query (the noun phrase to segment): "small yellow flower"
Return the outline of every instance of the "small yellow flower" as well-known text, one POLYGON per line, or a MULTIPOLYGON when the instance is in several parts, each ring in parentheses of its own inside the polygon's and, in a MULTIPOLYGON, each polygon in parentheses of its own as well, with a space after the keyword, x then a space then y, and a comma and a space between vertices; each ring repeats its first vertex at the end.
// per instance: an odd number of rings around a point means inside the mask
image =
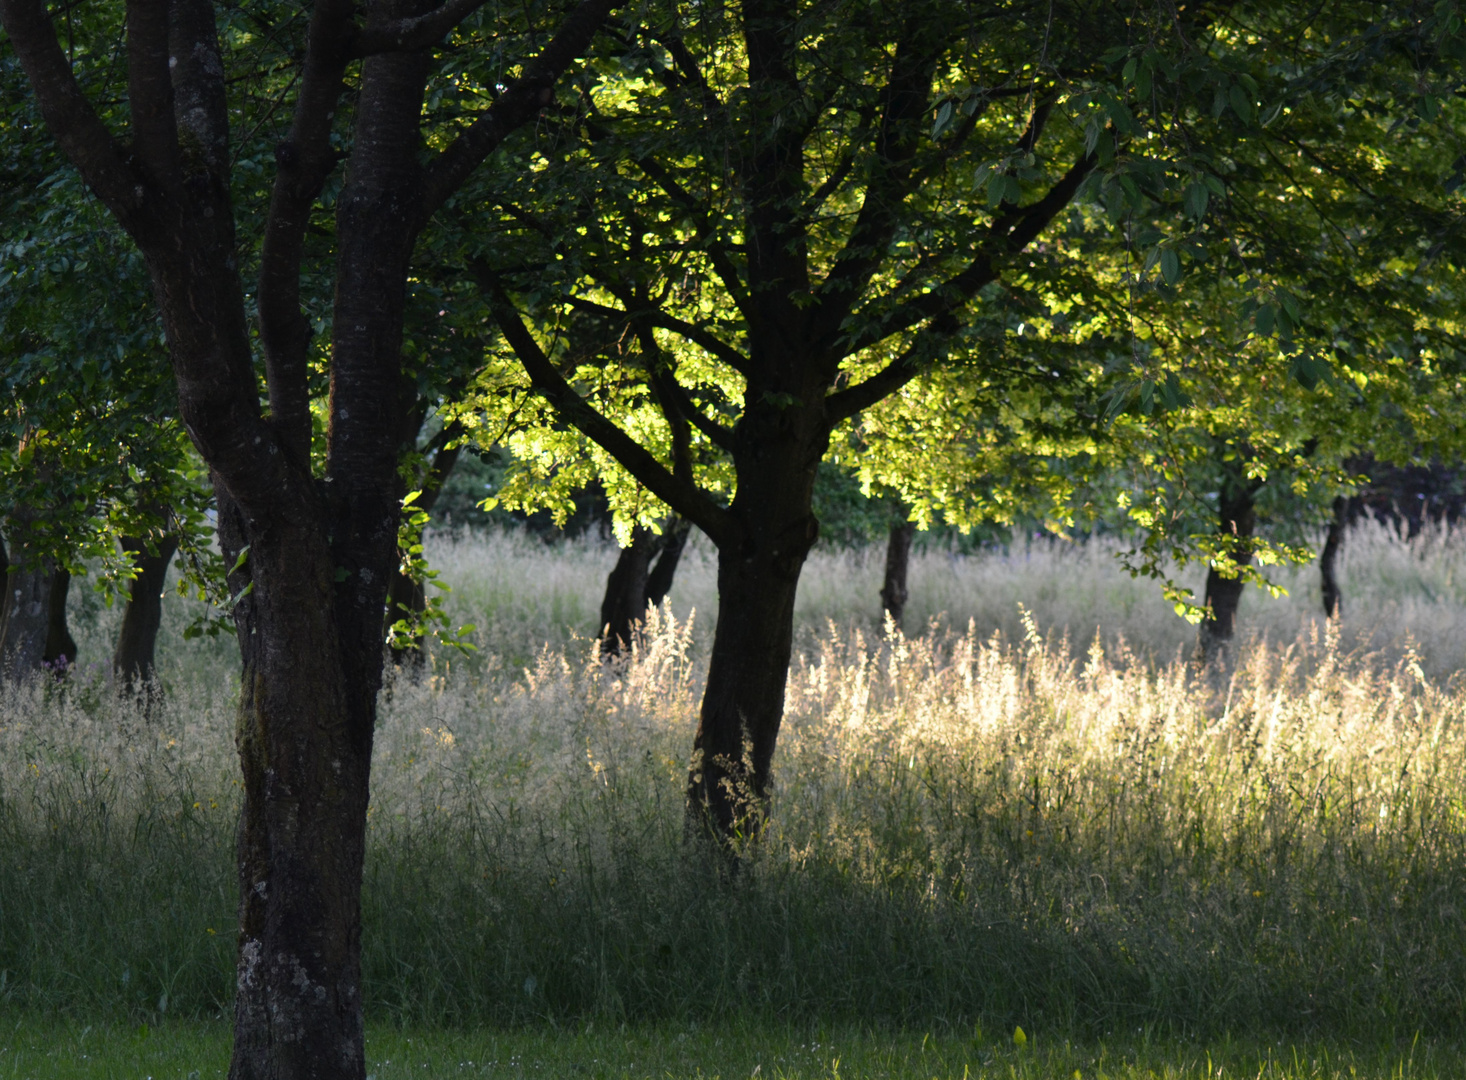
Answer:
POLYGON ((1025 1047, 1028 1041, 1026 1034, 1020 1026, 1016 1026, 1013 1036, 1013 1041, 1015 1045, 1021 1049, 1025 1047))

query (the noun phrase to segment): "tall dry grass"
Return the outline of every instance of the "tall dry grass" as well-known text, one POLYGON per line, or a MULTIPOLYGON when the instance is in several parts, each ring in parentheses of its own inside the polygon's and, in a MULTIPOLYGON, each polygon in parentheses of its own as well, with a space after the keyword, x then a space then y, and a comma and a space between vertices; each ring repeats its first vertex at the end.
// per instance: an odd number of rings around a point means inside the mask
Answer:
MULTIPOLYGON (((1193 649, 1196 629, 1177 616, 1152 582, 1123 573, 1117 555, 1126 545, 1104 537, 1080 544, 1053 539, 1016 537, 1008 549, 966 556, 928 546, 913 553, 906 628, 914 636, 931 626, 962 632, 971 621, 981 637, 999 629, 1011 638, 1023 633, 1017 605, 1026 605, 1041 626, 1067 634, 1080 654, 1098 632, 1110 649, 1126 643, 1134 654, 1163 664, 1193 649)), ((439 534, 429 538, 428 556, 454 590, 445 601, 456 621, 481 626, 479 643, 486 653, 524 663, 547 641, 559 644, 595 634, 601 596, 616 550, 590 538, 549 546, 522 534, 439 534)), ((1365 521, 1349 532, 1338 570, 1346 597, 1340 644, 1345 651, 1378 650, 1396 660, 1412 646, 1425 672, 1440 680, 1466 665, 1466 535, 1433 526, 1409 541, 1385 526, 1365 521)), ((834 625, 878 634, 884 551, 815 549, 802 575, 796 613, 801 645, 807 649, 834 625)), ((1275 599, 1256 589, 1245 590, 1239 614, 1240 634, 1282 643, 1322 629, 1323 615, 1316 564, 1270 570, 1288 595, 1275 599)), ((695 532, 669 599, 679 620, 698 612, 699 642, 705 641, 717 619, 716 562, 710 545, 695 532)), ((1194 566, 1179 575, 1198 598, 1204 593, 1205 570, 1194 566)))
MULTIPOLYGON (((1432 678, 1408 648, 1398 658, 1351 651, 1319 629, 1246 646, 1227 680, 1200 679, 1184 663, 1150 663, 1131 646, 1075 648, 1030 620, 1015 636, 978 627, 908 639, 809 627, 791 678, 770 827, 731 881, 684 846, 681 789, 702 676, 698 628, 668 612, 655 619, 644 648, 627 664, 602 666, 588 641, 541 647, 522 668, 494 654, 465 669, 395 683, 384 697, 377 739, 365 898, 364 973, 371 1014, 424 1024, 509 1023, 540 1017, 852 1019, 897 1024, 1023 1023, 1027 1029, 1102 1032, 1123 1027, 1390 1035, 1458 1030, 1466 1014, 1466 828, 1460 784, 1466 762, 1465 688, 1432 678)), ((227 1007, 232 976, 230 840, 235 807, 227 694, 177 691, 150 722, 112 701, 99 681, 32 687, 0 703, 0 999, 85 1012, 207 1012, 227 1007)), ((578 594, 560 562, 566 606, 578 594)))

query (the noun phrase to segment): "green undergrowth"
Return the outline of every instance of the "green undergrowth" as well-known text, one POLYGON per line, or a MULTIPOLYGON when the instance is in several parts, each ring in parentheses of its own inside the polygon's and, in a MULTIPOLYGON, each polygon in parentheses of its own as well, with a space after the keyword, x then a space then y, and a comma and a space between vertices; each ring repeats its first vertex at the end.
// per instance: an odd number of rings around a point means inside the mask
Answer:
MULTIPOLYGON (((1457 1044, 1418 1039, 1395 1043, 1363 1039, 1289 1043, 1225 1039, 1200 1044, 1153 1038, 1142 1032, 1078 1043, 1039 1031, 1023 1033, 1024 1045, 1015 1045, 1013 1032, 887 1031, 865 1027, 807 1027, 741 1022, 736 1018, 713 1027, 671 1025, 554 1027, 542 1024, 515 1030, 412 1029, 373 1024, 366 1033, 367 1073, 372 1080, 435 1080, 464 1077, 690 1080, 861 1080, 969 1080, 980 1077, 1028 1080, 1425 1080, 1466 1075, 1466 1063, 1457 1044)), ((230 1034, 225 1021, 164 1021, 152 1024, 88 1024, 34 1014, 0 1011, 0 1080, 208 1080, 226 1075, 230 1034)))

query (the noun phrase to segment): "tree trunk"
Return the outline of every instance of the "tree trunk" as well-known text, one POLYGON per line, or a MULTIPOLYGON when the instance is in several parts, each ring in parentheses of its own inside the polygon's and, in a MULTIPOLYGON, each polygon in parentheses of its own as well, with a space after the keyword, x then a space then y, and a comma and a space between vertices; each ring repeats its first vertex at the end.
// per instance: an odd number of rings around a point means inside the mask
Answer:
POLYGON ((1328 530, 1325 544, 1320 556, 1320 570, 1323 605, 1326 618, 1331 619, 1342 616, 1342 592, 1337 579, 1337 562, 1342 547, 1347 520, 1348 498, 1339 495, 1333 501, 1333 513, 1328 530))
POLYGON ((360 1077, 364 1071, 360 991, 360 892, 375 695, 382 661, 379 634, 383 587, 360 586, 369 575, 357 566, 344 604, 332 598, 338 554, 329 548, 322 520, 302 505, 302 521, 277 518, 272 529, 253 528, 225 488, 219 487, 219 531, 224 554, 231 564, 248 540, 246 563, 229 578, 231 595, 241 596, 233 608, 243 666, 236 741, 243 777, 243 799, 237 841, 240 906, 234 1053, 230 1074, 235 1080, 287 1077, 360 1077), (364 650, 341 618, 359 605, 371 625, 370 646, 364 650))
POLYGON ((680 560, 690 536, 691 523, 681 515, 672 514, 664 525, 659 554, 655 563, 648 575, 646 585, 646 607, 657 607, 670 592, 680 560))
POLYGON ((757 837, 764 823, 771 786, 771 764, 781 724, 792 644, 795 598, 800 574, 819 529, 811 509, 815 471, 827 445, 827 429, 809 424, 803 407, 772 408, 759 402, 750 407, 736 428, 734 454, 738 464, 739 488, 730 509, 733 528, 718 542, 718 615, 689 774, 688 807, 690 828, 712 835, 725 847, 738 837, 757 837))
POLYGON ((637 627, 645 618, 647 607, 647 591, 651 557, 658 546, 659 537, 648 527, 635 526, 631 544, 619 551, 617 562, 609 575, 600 611, 601 651, 603 658, 611 658, 630 648, 637 627))
POLYGON ((891 525, 886 554, 883 586, 880 594, 884 611, 888 614, 898 630, 902 629, 904 609, 908 599, 907 580, 910 554, 916 525, 908 520, 891 525))
MULTIPOLYGON (((1213 565, 1208 572, 1205 599, 1207 610, 1198 631, 1198 656, 1203 666, 1208 666, 1222 658, 1234 637, 1236 614, 1245 583, 1239 575, 1226 576, 1213 565)), ((1261 483, 1244 477, 1239 469, 1228 471, 1219 496, 1219 519, 1222 532, 1236 537, 1238 542, 1234 550, 1234 561, 1241 567, 1251 562, 1252 553, 1250 541, 1255 529, 1254 497, 1261 483)))
POLYGON ((131 555, 137 573, 130 586, 128 599, 112 660, 113 674, 119 685, 130 692, 144 691, 154 681, 156 640, 161 625, 162 597, 167 571, 178 545, 177 536, 166 534, 156 541, 156 554, 149 553, 147 540, 140 538, 123 538, 123 550, 131 555))
POLYGON ((126 11, 127 140, 114 133, 85 97, 43 0, 0 0, 0 18, 53 136, 144 255, 177 384, 180 420, 211 472, 215 495, 243 668, 236 741, 244 783, 237 852, 241 898, 232 1080, 361 1080, 365 1073, 360 992, 360 898, 372 733, 383 664, 382 623, 400 516, 401 336, 408 264, 419 231, 506 136, 540 117, 564 68, 584 51, 612 8, 612 0, 584 0, 563 21, 545 49, 440 151, 424 144, 424 91, 437 45, 476 5, 387 0, 361 15, 350 3, 315 3, 304 36, 289 134, 275 145, 276 174, 262 236, 256 303, 270 412, 263 413, 236 235, 226 67, 213 5, 206 0, 131 4, 126 11), (300 303, 304 239, 322 188, 337 166, 337 108, 347 96, 353 131, 345 179, 334 201, 336 250, 325 476, 313 473, 309 323, 300 303))
POLYGON ((56 675, 63 675, 77 661, 77 645, 69 630, 67 619, 67 602, 71 577, 70 572, 58 567, 52 574, 47 616, 48 620, 47 635, 43 660, 46 666, 56 675))
POLYGON ((0 631, 0 677, 11 683, 21 682, 43 668, 52 629, 51 608, 55 574, 54 565, 47 561, 34 565, 12 565, 7 573, 3 625, 0 631))

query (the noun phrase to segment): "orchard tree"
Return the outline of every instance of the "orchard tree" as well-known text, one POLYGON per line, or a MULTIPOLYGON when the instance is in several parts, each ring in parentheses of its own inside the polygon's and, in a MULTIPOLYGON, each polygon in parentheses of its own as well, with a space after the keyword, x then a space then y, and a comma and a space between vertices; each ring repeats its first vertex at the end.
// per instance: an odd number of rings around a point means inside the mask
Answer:
POLYGON ((0 54, 0 195, 13 211, 0 224, 0 471, 0 514, 8 546, 7 602, 0 624, 0 665, 9 679, 25 679, 45 663, 62 672, 77 656, 65 622, 65 603, 72 573, 94 558, 103 568, 98 587, 131 592, 114 663, 124 684, 136 684, 150 677, 165 562, 157 545, 167 549, 202 520, 201 492, 190 478, 184 437, 176 421, 176 397, 162 358, 161 328, 149 301, 147 275, 138 252, 85 189, 75 171, 37 127, 34 104, 22 94, 23 80, 14 57, 0 54))
POLYGON ((554 100, 556 81, 585 49, 612 6, 611 0, 585 0, 576 7, 532 6, 490 18, 475 0, 376 4, 363 16, 353 4, 319 0, 304 17, 286 7, 217 8, 207 0, 131 0, 102 28, 125 42, 125 111, 88 92, 88 66, 113 62, 107 32, 78 44, 41 0, 2 0, 0 18, 50 132, 143 256, 163 329, 182 422, 212 475, 244 669, 237 738, 244 783, 238 854, 241 901, 232 1078, 364 1076, 360 982, 360 893, 372 734, 383 660, 382 623, 386 590, 397 560, 403 418, 412 405, 401 362, 405 285, 417 235, 481 162, 554 100), (273 136, 273 163, 237 151, 230 126, 271 49, 279 62, 265 66, 278 105, 247 116, 273 136), (254 291, 264 402, 251 332, 242 261, 257 236, 260 254, 254 291), (311 283, 329 275, 334 296, 328 328, 314 326, 302 303, 311 283), (312 409, 313 378, 330 380, 323 432, 312 409), (323 229, 331 241, 324 251, 307 239, 323 229))
MULTIPOLYGON (((1218 87, 1211 108, 1186 117, 1182 135, 1202 152, 1192 182, 1177 186, 1141 161, 1070 224, 1063 288, 1052 273, 1015 272, 1005 279, 1006 324, 994 328, 987 361, 960 378, 943 372, 924 376, 868 412, 846 435, 866 483, 893 485, 916 502, 919 512, 963 524, 1010 510, 992 497, 991 476, 1013 471, 1007 447, 1044 448, 1053 508, 1130 523, 1146 535, 1129 560, 1131 570, 1160 578, 1179 611, 1200 622, 1199 654, 1213 659, 1233 636, 1238 601, 1247 581, 1268 587, 1266 564, 1309 557, 1298 517, 1311 525, 1359 469, 1349 463, 1365 452, 1390 461, 1413 461, 1457 449, 1464 435, 1460 272, 1466 257, 1460 201, 1459 24, 1432 8, 1403 8, 1384 21, 1365 8, 1337 4, 1311 20, 1300 38, 1290 23, 1233 11, 1247 38, 1219 34, 1208 46, 1212 60, 1235 76, 1231 87, 1218 87), (1020 363, 1051 373, 1051 392, 1039 397, 1006 383, 1001 367, 1020 363), (1176 562, 1207 565, 1205 593, 1197 598, 1170 580, 1176 562)), ((1142 50, 1125 62, 1121 77, 1141 116, 1172 92, 1180 72, 1166 54, 1142 50)))
MULTIPOLYGON (((618 55, 604 57, 605 82, 584 84, 577 108, 559 110, 541 143, 545 166, 532 174, 489 173, 476 190, 484 248, 465 247, 462 263, 482 289, 512 359, 487 368, 475 409, 492 416, 529 388, 551 403, 570 431, 537 429, 525 451, 547 472, 593 463, 624 522, 651 523, 669 507, 701 529, 718 549, 720 609, 688 781, 689 813, 724 839, 758 828, 768 795, 792 640, 793 603, 801 569, 819 530, 811 502, 816 468, 840 426, 954 356, 983 369, 985 345, 1008 274, 1041 273, 1062 256, 1063 235, 1078 204, 1134 188, 1128 172, 1143 166, 1169 182, 1200 167, 1182 139, 1151 139, 1233 83, 1200 49, 1223 27, 1193 9, 1034 2, 994 7, 846 0, 798 4, 767 0, 730 8, 665 2, 618 27, 618 55), (1118 82, 1124 59, 1149 49, 1180 54, 1174 99, 1150 115, 1136 114, 1118 82)), ((1048 395, 1049 375, 1024 368, 1009 383, 1032 397, 1048 395)))

